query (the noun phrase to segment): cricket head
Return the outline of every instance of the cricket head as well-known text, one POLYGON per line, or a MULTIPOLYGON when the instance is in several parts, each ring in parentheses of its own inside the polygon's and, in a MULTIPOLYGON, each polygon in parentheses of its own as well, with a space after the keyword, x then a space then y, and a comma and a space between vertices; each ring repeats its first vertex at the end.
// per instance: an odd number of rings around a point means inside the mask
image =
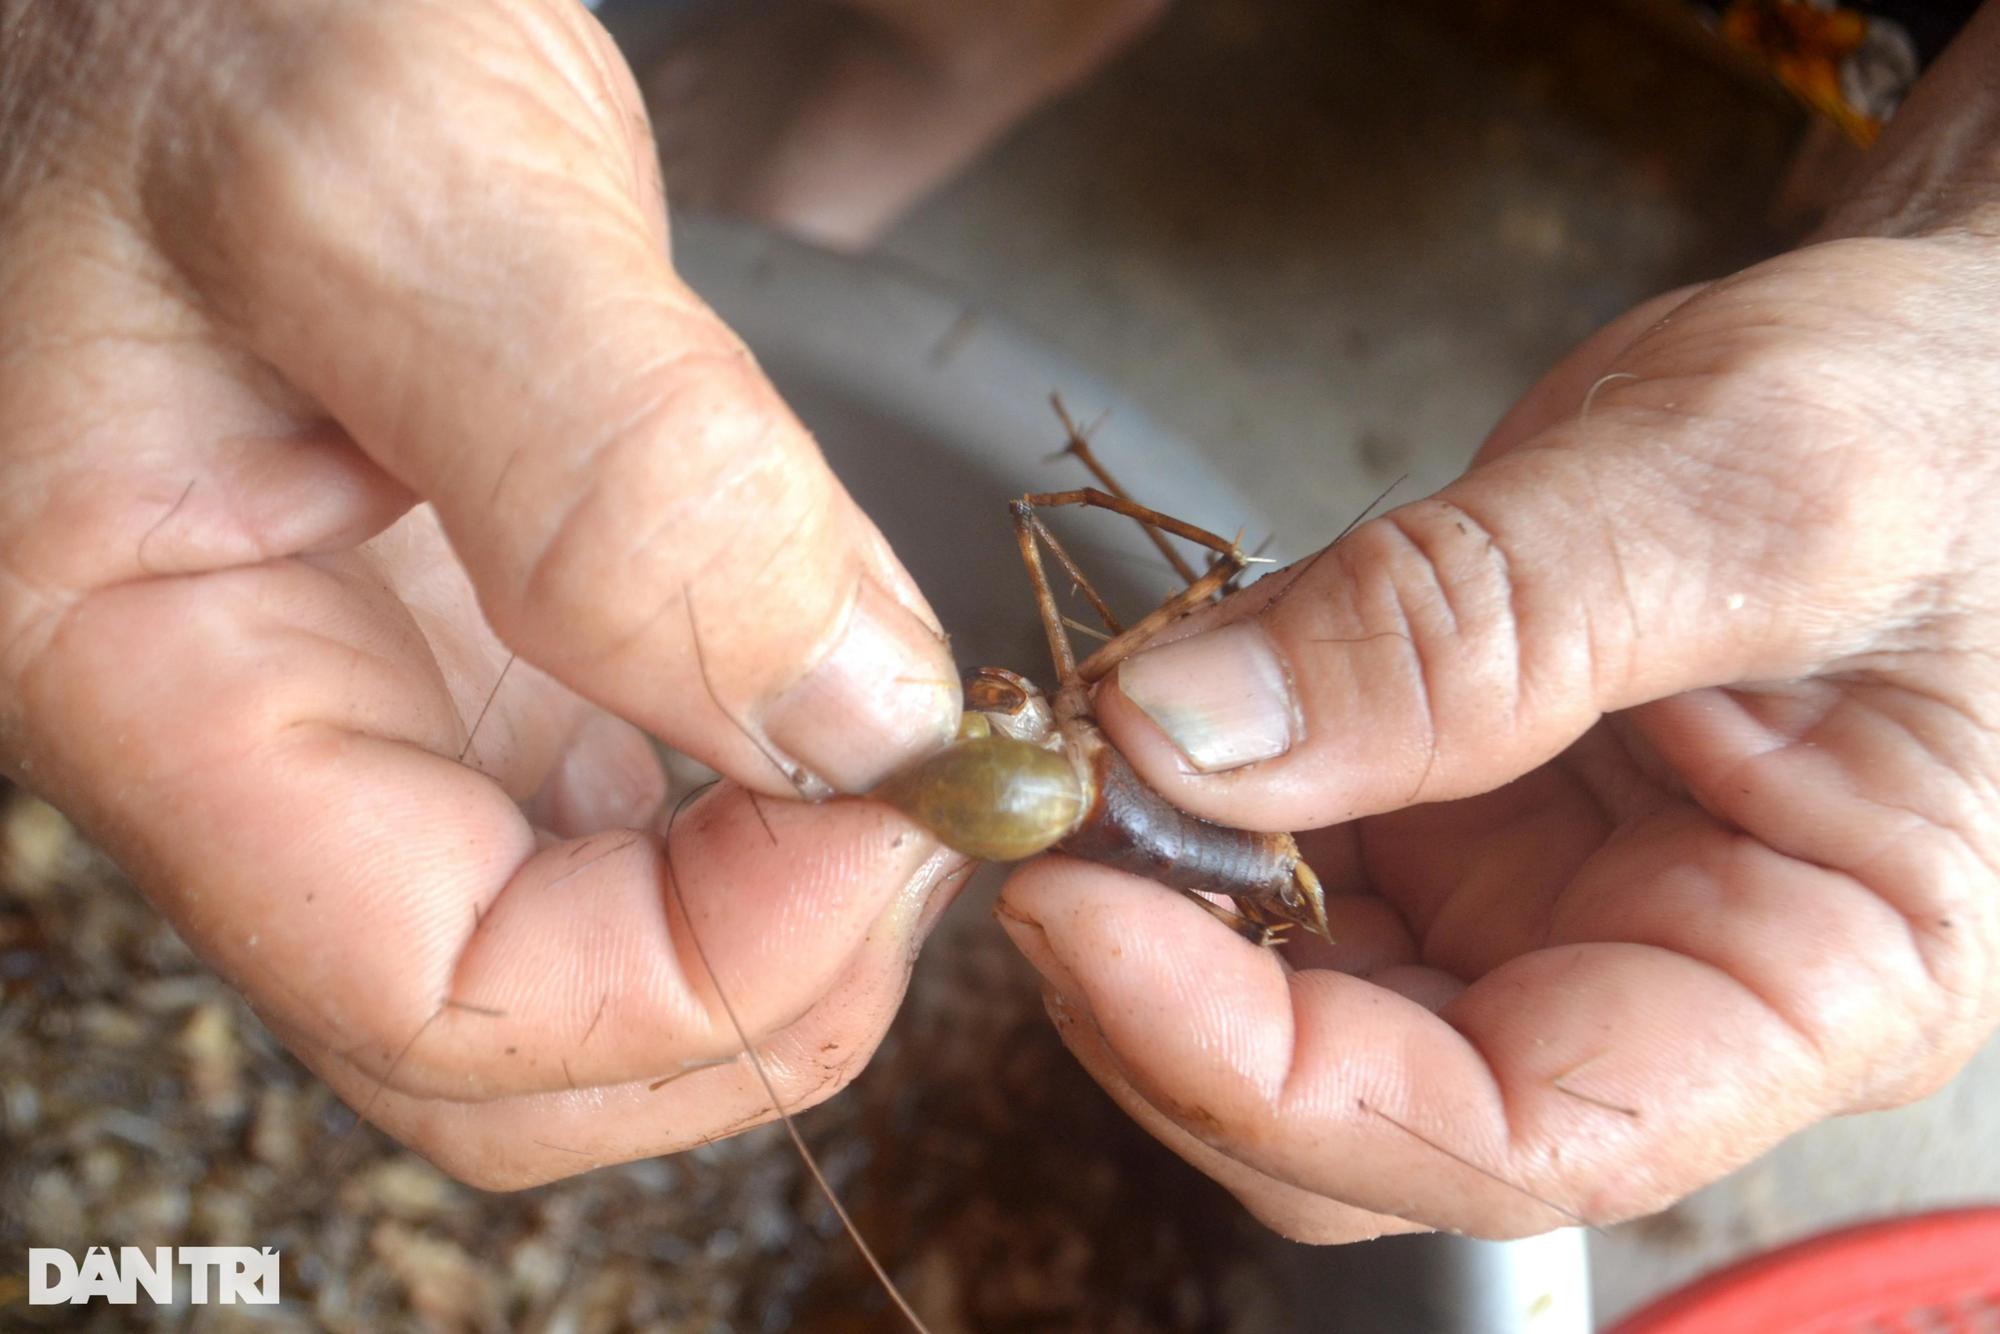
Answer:
POLYGON ((963 683, 965 718, 976 720, 970 725, 976 731, 982 722, 992 731, 1007 737, 1047 747, 1058 744, 1053 710, 1043 692, 1030 680, 1014 672, 999 667, 979 667, 966 672, 963 683))

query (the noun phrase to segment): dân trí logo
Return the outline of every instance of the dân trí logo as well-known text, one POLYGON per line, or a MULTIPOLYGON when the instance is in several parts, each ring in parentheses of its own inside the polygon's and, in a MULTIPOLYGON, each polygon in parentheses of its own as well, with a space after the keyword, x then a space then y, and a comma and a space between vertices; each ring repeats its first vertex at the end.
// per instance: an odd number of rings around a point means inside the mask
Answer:
POLYGON ((119 1247, 115 1256, 108 1246, 91 1246, 80 1263, 67 1249, 34 1247, 29 1249, 29 1305, 84 1304, 100 1299, 111 1305, 136 1305, 142 1292, 151 1302, 164 1305, 174 1302, 176 1275, 185 1269, 188 1301, 196 1306, 210 1303, 268 1305, 279 1302, 279 1255, 274 1248, 199 1246, 141 1248, 119 1247))

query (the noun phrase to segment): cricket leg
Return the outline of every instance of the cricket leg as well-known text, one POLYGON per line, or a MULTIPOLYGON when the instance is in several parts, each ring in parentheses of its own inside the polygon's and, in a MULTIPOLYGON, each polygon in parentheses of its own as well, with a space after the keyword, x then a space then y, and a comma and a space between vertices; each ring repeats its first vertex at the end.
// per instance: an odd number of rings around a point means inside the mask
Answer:
POLYGON ((1077 590, 1088 600, 1108 631, 1113 635, 1122 632, 1124 627, 1067 551, 1031 507, 1024 507, 1016 522, 1025 522, 1063 568, 1077 590))
POLYGON ((1075 680, 1076 661, 1064 622, 1049 584, 1038 543, 1037 525, 1034 520, 1031 506, 1024 501, 1015 501, 1010 507, 1017 540, 1049 645, 1059 689, 1075 680))
POLYGON ((1237 901, 1238 911, 1223 907, 1195 890, 1179 889, 1180 893, 1245 939, 1264 947, 1271 947, 1281 943, 1291 924, 1285 922, 1268 920, 1241 901, 1237 901))
POLYGON ((1023 544, 1033 541, 1024 524, 1038 506, 1078 505, 1109 510, 1210 549, 1220 557, 1212 567, 1133 626, 1121 632, 1087 658, 1078 671, 1084 685, 1098 681, 1170 623, 1207 602, 1255 558, 1246 555, 1235 541, 1097 488, 1085 488, 1069 491, 1028 495, 1013 503, 1023 544))
MULTIPOLYGON (((1090 428, 1080 429, 1068 411, 1060 395, 1051 393, 1050 402, 1067 435, 1066 444, 1058 456, 1065 454, 1076 457, 1107 492, 1129 502, 1131 497, 1096 456, 1089 442, 1090 428)), ((1186 560, 1171 544, 1162 531, 1143 519, 1136 519, 1141 527, 1184 584, 1192 584, 1198 577, 1186 560)))

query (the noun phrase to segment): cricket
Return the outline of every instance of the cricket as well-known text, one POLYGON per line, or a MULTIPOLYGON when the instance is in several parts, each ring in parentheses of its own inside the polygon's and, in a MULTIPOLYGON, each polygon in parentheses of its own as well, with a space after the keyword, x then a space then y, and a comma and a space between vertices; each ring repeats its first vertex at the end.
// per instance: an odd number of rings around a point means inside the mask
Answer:
POLYGON ((1117 486, 1057 398, 1051 400, 1069 435, 1065 452, 1081 458, 1106 487, 1024 495, 1010 505, 1013 526, 1051 653, 1056 685, 1052 697, 1015 672, 995 667, 973 668, 965 678, 965 720, 956 743, 894 775, 870 794, 902 811, 948 846, 973 858, 1011 862, 1051 849, 1133 872, 1180 891, 1250 940, 1275 946, 1293 926, 1327 937, 1323 889, 1290 834, 1250 832, 1212 823, 1178 810, 1142 780, 1097 725, 1091 711, 1090 689, 1181 617, 1223 595, 1257 558, 1246 554, 1236 542, 1138 504, 1117 486), (1128 629, 1117 618, 1039 513, 1059 505, 1090 507, 1130 517, 1173 559, 1186 585, 1128 629), (1104 623, 1106 642, 1079 662, 1041 557, 1045 548, 1104 623), (1166 533, 1199 545, 1214 554, 1208 570, 1196 575, 1166 541, 1166 533), (1230 897, 1236 910, 1222 908, 1209 895, 1230 897))

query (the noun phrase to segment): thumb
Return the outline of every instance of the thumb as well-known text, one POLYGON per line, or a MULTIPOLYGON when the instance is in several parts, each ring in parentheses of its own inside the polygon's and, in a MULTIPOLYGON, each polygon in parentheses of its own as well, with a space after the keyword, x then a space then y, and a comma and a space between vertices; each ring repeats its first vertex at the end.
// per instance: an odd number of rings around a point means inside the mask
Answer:
POLYGON ((262 354, 384 470, 435 506, 490 621, 509 646, 589 698, 745 782, 772 791, 862 790, 908 755, 948 738, 957 718, 955 675, 932 611, 745 349, 671 270, 646 141, 643 114, 629 76, 580 10, 523 4, 536 23, 463 23, 455 7, 364 6, 330 12, 303 62, 273 73, 256 116, 238 115, 199 173, 202 227, 162 228, 203 252, 184 265, 262 354))
POLYGON ((1752 282, 1642 309, 1585 345, 1505 420, 1473 469, 1438 494, 1364 524, 1339 543, 1189 620, 1175 638, 1128 659, 1096 700, 1100 719, 1135 765, 1177 806, 1251 828, 1300 829, 1494 789, 1555 756, 1606 713, 1701 687, 1797 677, 1865 648, 1938 558, 1938 543, 1919 532, 1926 481, 1839 386, 1882 383, 1882 369, 1852 366, 1857 353, 1774 317, 1752 282))

